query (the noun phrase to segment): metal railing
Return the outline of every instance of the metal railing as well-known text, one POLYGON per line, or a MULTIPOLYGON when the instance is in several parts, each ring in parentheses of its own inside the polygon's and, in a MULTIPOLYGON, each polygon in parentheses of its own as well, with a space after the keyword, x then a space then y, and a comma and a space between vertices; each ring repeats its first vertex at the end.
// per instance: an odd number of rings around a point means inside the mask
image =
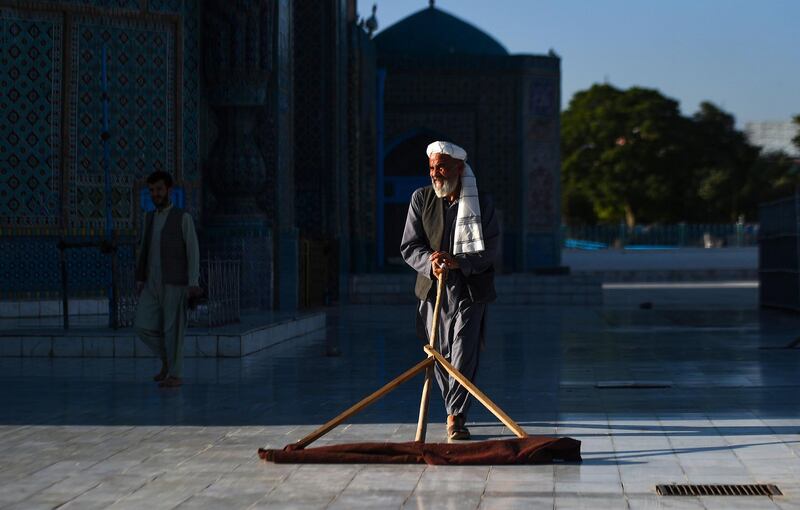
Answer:
POLYGON ((204 324, 210 327, 214 327, 239 322, 240 318, 240 260, 217 260, 209 259, 200 264, 205 267, 204 280, 207 298, 206 300, 190 312, 190 323, 204 324))
MULTIPOLYGON (((217 327, 228 324, 239 322, 241 316, 240 297, 240 268, 241 264, 239 260, 227 260, 208 259, 200 261, 200 285, 205 291, 205 297, 201 299, 196 307, 190 309, 188 319, 191 326, 217 327)), ((134 277, 134 268, 129 265, 119 269, 116 312, 117 316, 117 324, 121 327, 128 327, 133 326, 138 298, 135 288, 134 277)))
POLYGON ((699 247, 703 248, 757 246, 760 227, 758 223, 700 224, 681 223, 669 225, 637 225, 630 227, 625 224, 607 225, 562 226, 563 247, 568 248, 594 250, 610 248, 643 249, 665 247, 699 247))
POLYGON ((74 241, 68 241, 62 238, 58 243, 61 286, 62 326, 64 330, 68 330, 70 326, 69 320, 70 316, 69 305, 69 275, 67 251, 73 249, 98 248, 104 255, 110 256, 111 272, 111 280, 108 284, 106 289, 109 302, 109 327, 116 329, 118 325, 116 321, 119 314, 113 313, 117 305, 117 286, 115 280, 117 273, 116 268, 118 267, 117 248, 116 242, 106 240, 74 241))

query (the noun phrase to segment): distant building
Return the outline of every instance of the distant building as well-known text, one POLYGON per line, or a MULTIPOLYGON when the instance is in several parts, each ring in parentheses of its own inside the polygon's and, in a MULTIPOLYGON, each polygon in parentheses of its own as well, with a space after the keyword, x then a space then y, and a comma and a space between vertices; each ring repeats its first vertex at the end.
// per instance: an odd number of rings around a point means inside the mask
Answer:
POLYGON ((798 126, 791 121, 767 121, 763 122, 749 122, 745 124, 745 132, 750 142, 755 145, 762 147, 765 152, 779 152, 781 151, 793 156, 800 156, 800 150, 793 144, 792 140, 798 133, 798 126))
POLYGON ((466 22, 435 7, 430 5, 380 32, 374 39, 383 101, 381 164, 377 170, 384 193, 378 195, 379 259, 386 267, 403 266, 399 251, 399 244, 410 197, 415 188, 430 184, 425 153, 426 144, 438 139, 451 141, 464 147, 476 174, 479 189, 493 195, 502 225, 502 248, 501 267, 503 271, 527 271, 560 265, 560 144, 560 58, 553 52, 547 55, 512 55, 492 37, 466 22))

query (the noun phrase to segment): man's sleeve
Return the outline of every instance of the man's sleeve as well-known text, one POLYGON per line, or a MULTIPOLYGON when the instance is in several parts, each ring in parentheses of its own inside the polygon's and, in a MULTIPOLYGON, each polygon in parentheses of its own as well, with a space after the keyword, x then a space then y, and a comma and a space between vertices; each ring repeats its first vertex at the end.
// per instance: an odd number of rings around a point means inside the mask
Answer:
POLYGON ((188 274, 188 286, 199 286, 199 247, 196 233, 192 217, 189 213, 184 213, 182 220, 182 231, 185 242, 187 252, 188 274))
POLYGON ((499 239, 499 225, 497 220, 493 203, 489 197, 485 197, 481 204, 481 216, 482 230, 484 241, 484 251, 476 253, 462 254, 456 255, 460 269, 465 276, 469 276, 474 273, 481 273, 485 271, 494 264, 497 254, 499 239))
POLYGON ((412 196, 409 207, 400 248, 401 254, 406 263, 419 273, 428 278, 432 278, 430 256, 433 252, 430 247, 422 225, 421 212, 422 202, 423 196, 422 189, 418 189, 412 196))

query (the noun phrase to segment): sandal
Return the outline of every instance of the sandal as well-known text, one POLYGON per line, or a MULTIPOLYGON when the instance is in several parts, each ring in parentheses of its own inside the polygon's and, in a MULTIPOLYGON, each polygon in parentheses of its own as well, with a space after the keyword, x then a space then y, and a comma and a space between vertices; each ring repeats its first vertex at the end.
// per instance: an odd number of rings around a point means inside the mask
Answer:
POLYGON ((466 420, 463 415, 449 415, 447 422, 447 432, 449 441, 453 441, 470 440, 471 435, 467 427, 465 426, 466 420))

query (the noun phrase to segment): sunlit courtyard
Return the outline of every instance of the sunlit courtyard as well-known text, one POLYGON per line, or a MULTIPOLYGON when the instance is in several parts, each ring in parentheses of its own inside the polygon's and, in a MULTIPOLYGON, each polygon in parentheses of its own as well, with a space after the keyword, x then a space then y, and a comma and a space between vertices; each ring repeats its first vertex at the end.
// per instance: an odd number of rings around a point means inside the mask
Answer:
MULTIPOLYGON (((800 369, 798 349, 780 349, 796 340, 800 320, 783 312, 758 310, 754 285, 691 287, 640 286, 607 288, 603 307, 492 307, 486 349, 482 352, 477 384, 531 434, 568 436, 582 441, 583 462, 532 466, 275 465, 259 460, 258 447, 280 448, 299 439, 424 356, 413 332, 413 306, 345 307, 329 312, 327 329, 238 359, 187 359, 186 385, 178 390, 159 390, 150 379, 158 367, 153 359, 53 359, 7 358, 0 361, 3 391, 0 400, 0 504, 5 508, 544 508, 793 508, 800 506, 800 369), (724 497, 658 496, 656 484, 775 484, 784 496, 724 497)), ((315 445, 365 441, 413 441, 422 377, 416 378, 321 439, 315 445)), ((468 418, 475 440, 509 437, 511 433, 477 404, 468 418)), ((438 391, 433 394, 428 441, 445 441, 444 415, 438 391)))

